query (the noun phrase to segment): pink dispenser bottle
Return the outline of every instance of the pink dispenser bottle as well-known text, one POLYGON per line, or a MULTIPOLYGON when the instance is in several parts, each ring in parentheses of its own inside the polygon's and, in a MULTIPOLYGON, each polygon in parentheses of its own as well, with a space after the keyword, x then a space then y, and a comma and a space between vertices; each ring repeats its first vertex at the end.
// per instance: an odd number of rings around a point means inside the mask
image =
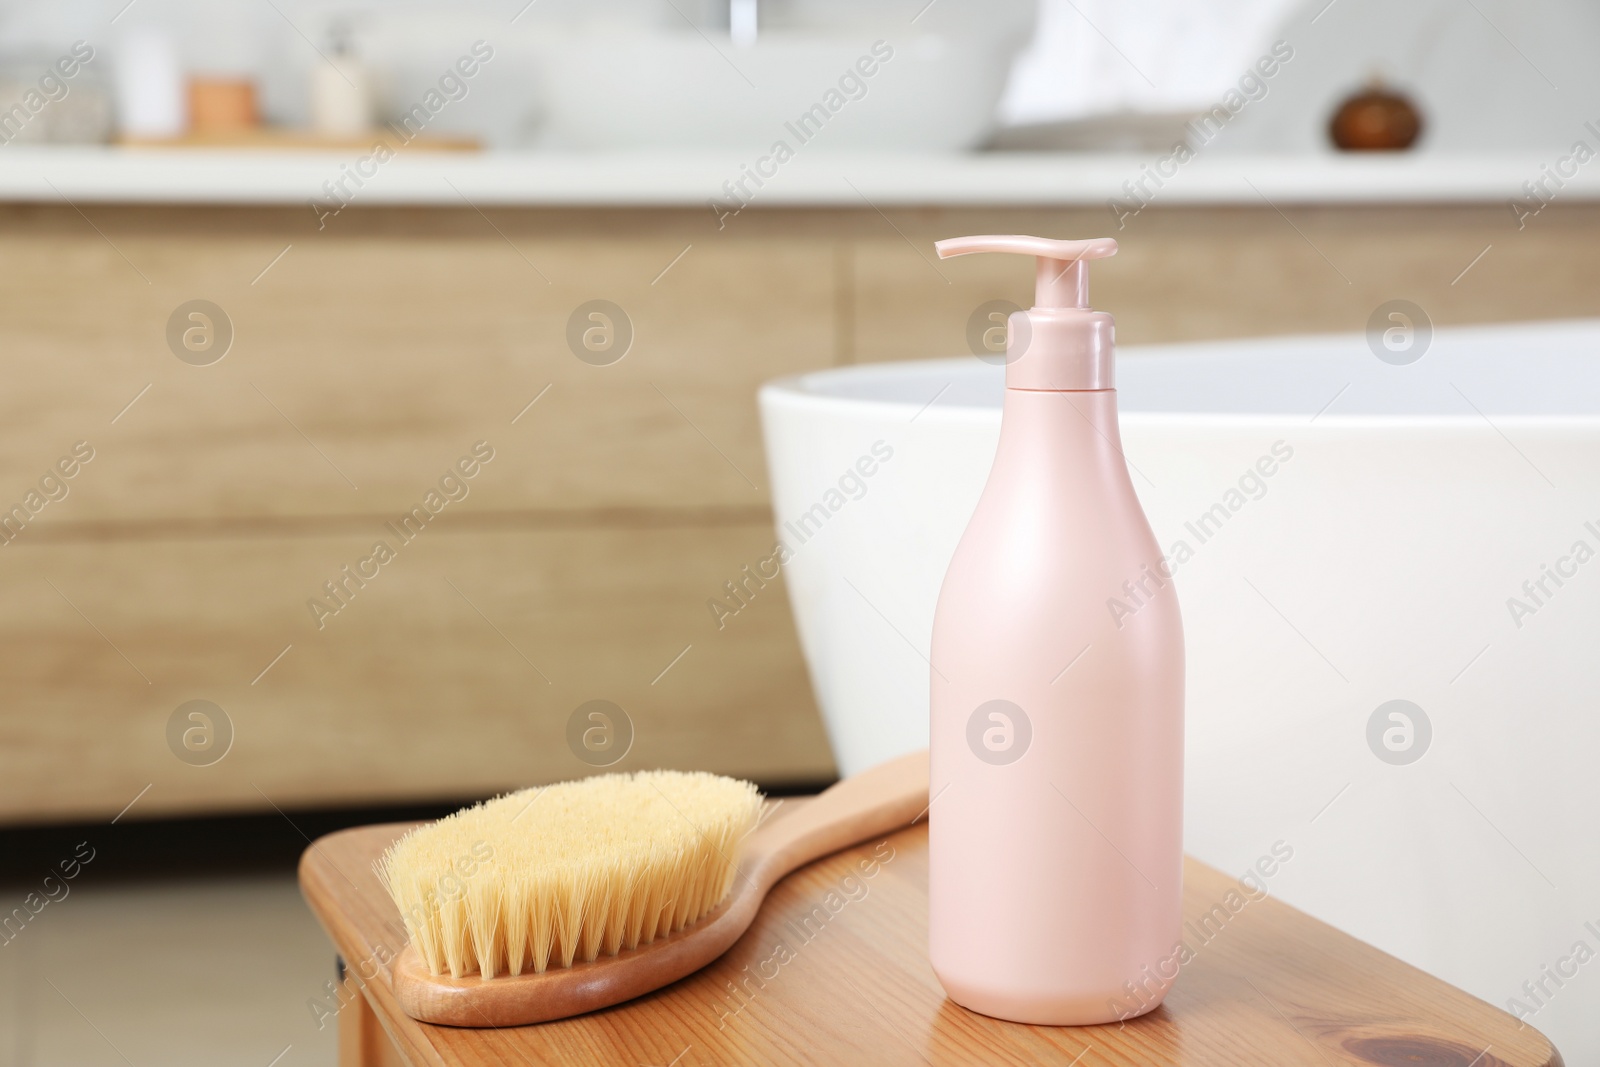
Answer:
POLYGON ((1113 319, 1087 307, 1087 261, 1115 254, 1114 240, 1060 241, 1021 236, 977 236, 938 242, 941 258, 976 252, 1006 252, 1038 256, 1036 306, 1009 319, 1002 430, 990 477, 946 575, 935 614, 931 660, 930 954, 934 971, 953 1001, 989 1016, 1032 1024, 1087 1025, 1134 1017, 1159 1006, 1185 957, 1181 948, 1183 640, 1173 580, 1135 494, 1121 448, 1113 376, 1113 319))

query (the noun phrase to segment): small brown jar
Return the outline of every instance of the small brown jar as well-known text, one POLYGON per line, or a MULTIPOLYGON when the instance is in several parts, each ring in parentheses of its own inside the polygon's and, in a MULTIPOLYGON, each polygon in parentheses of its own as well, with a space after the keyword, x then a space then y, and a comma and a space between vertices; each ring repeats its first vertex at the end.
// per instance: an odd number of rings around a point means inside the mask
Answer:
POLYGON ((1374 79, 1367 87, 1345 99, 1334 113, 1329 124, 1329 136, 1335 147, 1345 151, 1395 151, 1408 149, 1416 142, 1422 131, 1423 125, 1420 111, 1409 98, 1388 88, 1379 79, 1374 79))
POLYGON ((255 83, 247 79, 197 76, 190 79, 188 86, 188 98, 191 131, 199 133, 234 133, 255 129, 259 124, 255 83))

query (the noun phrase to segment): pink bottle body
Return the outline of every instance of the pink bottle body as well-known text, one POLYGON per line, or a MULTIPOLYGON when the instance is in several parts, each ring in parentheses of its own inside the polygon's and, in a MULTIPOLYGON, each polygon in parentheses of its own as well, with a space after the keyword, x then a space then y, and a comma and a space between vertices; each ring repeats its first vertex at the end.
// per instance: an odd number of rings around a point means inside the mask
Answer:
POLYGON ((1055 390, 1008 387, 1026 375, 1009 366, 1001 436, 991 476, 945 577, 935 616, 931 657, 930 955, 934 970, 951 999, 983 1014, 1034 1024, 1085 1025, 1133 1017, 1157 1007, 1177 975, 1181 934, 1183 700, 1184 666, 1181 624, 1173 583, 1135 493, 1121 449, 1114 389, 1055 390))

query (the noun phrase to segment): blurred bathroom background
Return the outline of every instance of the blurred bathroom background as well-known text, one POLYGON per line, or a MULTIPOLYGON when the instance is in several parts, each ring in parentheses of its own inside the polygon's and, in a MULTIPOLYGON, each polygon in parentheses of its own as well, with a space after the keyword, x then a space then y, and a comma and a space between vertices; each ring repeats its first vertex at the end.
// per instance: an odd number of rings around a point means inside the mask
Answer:
MULTIPOLYGON (((773 546, 773 495, 757 390, 768 380, 844 367, 953 357, 994 367, 993 326, 1032 294, 1031 271, 997 256, 938 262, 933 240, 985 231, 1117 237, 1122 251, 1096 270, 1092 303, 1115 314, 1122 348, 1336 334, 1375 382, 1395 368, 1391 343, 1507 324, 1580 322, 1545 334, 1581 355, 1600 306, 1600 6, 1582 0, 406 0, 0 0, 0 680, 0 1065, 335 1063, 334 1029, 314 1009, 334 974, 331 948, 297 893, 292 864, 316 833, 365 821, 427 817, 502 790, 596 771, 567 731, 575 709, 602 698, 623 713, 628 741, 614 768, 683 767, 740 775, 777 794, 815 791, 848 763, 782 581, 750 576, 773 546), (492 455, 377 572, 363 569, 374 544, 481 444, 492 455), (67 898, 16 918, 39 875, 86 843, 94 854, 67 898)), ((1432 761, 1389 767, 1362 740, 1371 709, 1286 652, 1237 683, 1283 712, 1281 727, 1191 704, 1188 843, 1223 869, 1245 865, 1280 833, 1306 834, 1275 894, 1502 1007, 1583 937, 1600 884, 1589 842, 1600 797, 1584 775, 1538 772, 1540 750, 1584 753, 1585 660, 1541 645, 1533 658, 1492 692, 1441 664, 1432 761), (1431 829, 1460 847, 1379 862, 1391 819, 1431 829), (1450 744, 1465 745, 1487 785, 1449 792, 1450 744), (1290 793, 1356 783, 1326 815, 1290 793)), ((1577 1064, 1600 1060, 1600 968, 1586 968, 1528 1016, 1577 1064)), ((1568 413, 1591 394, 1542 381, 1456 413, 1509 429, 1522 410, 1568 413)), ((885 595, 870 618, 899 667, 920 671, 915 605, 885 595)), ((1407 643, 1369 620, 1350 623, 1350 662, 1407 643)), ((1321 558, 1298 570, 1338 585, 1361 560, 1321 558)), ((1518 506, 1485 492, 1456 528, 1518 506)), ((1592 634, 1592 602, 1575 586, 1560 602, 1592 634)), ((1288 490, 1243 517, 1264 537, 1288 490)), ((1480 598, 1499 626, 1511 586, 1480 598)), ((1381 680, 1388 696, 1416 693, 1407 674, 1381 680)), ((1544 541, 1511 569, 1538 575, 1544 541)), ((1515 327, 1467 346, 1492 354, 1515 327)))
POLYGON ((1160 0, 1135 7, 1108 0, 999 0, 987 5, 920 0, 844 3, 837 0, 502 0, 367 2, 304 0, 211 3, 195 0, 67 0, 52 5, 0 4, 0 48, 9 85, 29 84, 62 48, 81 38, 98 53, 84 94, 105 98, 98 115, 29 132, 24 138, 89 143, 141 135, 140 90, 163 77, 249 83, 257 122, 268 127, 315 131, 319 69, 336 60, 368 96, 372 122, 396 119, 455 58, 461 41, 489 40, 499 56, 471 96, 440 119, 437 128, 495 150, 726 147, 765 137, 782 110, 769 111, 765 129, 752 127, 761 104, 779 105, 789 78, 825 76, 835 54, 878 36, 908 46, 916 69, 883 94, 914 93, 939 120, 911 134, 888 118, 862 119, 852 135, 830 136, 824 150, 970 148, 988 144, 1091 150, 1167 147, 1183 121, 1210 109, 1288 27, 1314 28, 1314 43, 1224 144, 1238 150, 1305 153, 1332 150, 1323 127, 1339 101, 1375 79, 1412 96, 1428 117, 1417 151, 1461 153, 1564 148, 1600 78, 1582 59, 1600 27, 1594 6, 1565 0, 1460 4, 1437 0, 1393 8, 1368 0, 1303 5, 1292 0, 1160 0), (699 63, 703 49, 720 51, 723 62, 699 63), (759 87, 743 75, 745 63, 762 72, 759 87))

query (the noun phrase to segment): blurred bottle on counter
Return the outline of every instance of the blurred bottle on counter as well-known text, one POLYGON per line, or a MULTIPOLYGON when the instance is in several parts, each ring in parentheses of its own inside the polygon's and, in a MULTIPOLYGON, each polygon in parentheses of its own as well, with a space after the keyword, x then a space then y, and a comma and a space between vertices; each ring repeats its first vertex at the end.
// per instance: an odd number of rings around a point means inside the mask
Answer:
POLYGON ((320 136, 333 138, 365 135, 374 127, 373 81, 370 70, 355 52, 352 27, 346 21, 335 21, 331 28, 331 45, 327 62, 317 64, 311 69, 310 96, 311 123, 314 132, 320 136))
POLYGON ((88 144, 104 144, 111 140, 115 131, 113 93, 107 80, 98 72, 86 72, 69 85, 69 91, 52 105, 50 113, 50 140, 57 143, 88 144))
POLYGON ((117 124, 122 137, 131 140, 165 140, 182 136, 188 129, 187 93, 177 43, 171 35, 153 27, 129 29, 119 42, 116 57, 116 78, 117 124))
POLYGON ((99 143, 109 140, 113 129, 111 94, 100 71, 90 66, 97 58, 94 48, 84 41, 52 48, 43 46, 0 53, 0 144, 23 143, 99 143))

